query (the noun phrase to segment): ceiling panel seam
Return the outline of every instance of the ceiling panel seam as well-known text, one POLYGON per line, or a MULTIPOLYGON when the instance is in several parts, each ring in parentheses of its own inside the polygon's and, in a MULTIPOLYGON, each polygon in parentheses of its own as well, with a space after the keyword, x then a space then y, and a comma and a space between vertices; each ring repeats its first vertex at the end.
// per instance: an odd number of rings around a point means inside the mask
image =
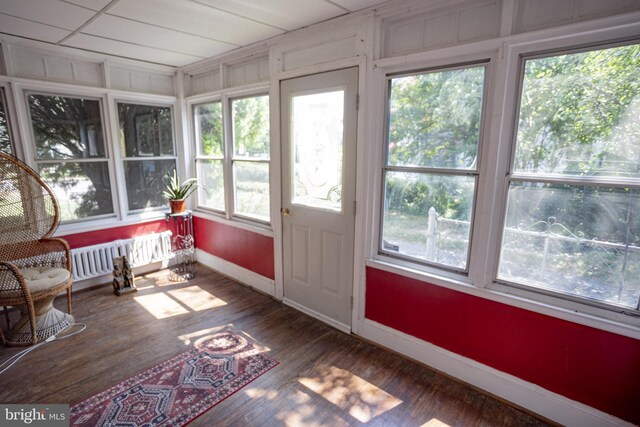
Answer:
MULTIPOLYGON (((221 43, 229 45, 235 47, 241 47, 242 45, 209 37, 197 34, 176 29, 139 20, 123 16, 110 13, 104 14, 115 18, 122 19, 134 22, 159 28, 170 31, 187 35, 221 43)), ((95 35, 96 34, 82 33, 83 34, 95 35)), ((102 37, 101 35, 96 37, 102 37)))
POLYGON ((110 8, 120 1, 118 0, 112 0, 104 7, 100 10, 96 12, 94 16, 90 18, 83 24, 70 34, 65 37, 56 43, 60 45, 68 40, 75 35, 79 33, 90 24, 100 17, 102 15, 110 8))
POLYGON ((35 20, 22 17, 4 12, 0 12, 0 15, 10 16, 10 17, 21 20, 38 24, 70 32, 73 30, 70 30, 70 29, 58 26, 47 23, 45 23, 35 20))

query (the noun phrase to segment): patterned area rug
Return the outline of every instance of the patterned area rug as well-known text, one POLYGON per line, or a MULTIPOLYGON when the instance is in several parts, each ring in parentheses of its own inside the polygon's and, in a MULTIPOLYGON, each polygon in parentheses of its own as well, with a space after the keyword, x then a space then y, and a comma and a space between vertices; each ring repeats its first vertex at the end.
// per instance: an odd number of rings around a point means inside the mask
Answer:
POLYGON ((114 386, 109 389, 71 407, 70 426, 111 426, 120 425, 133 427, 144 426, 183 426, 264 373, 279 363, 266 354, 251 341, 238 334, 228 331, 222 331, 196 344, 195 348, 151 368, 114 386))

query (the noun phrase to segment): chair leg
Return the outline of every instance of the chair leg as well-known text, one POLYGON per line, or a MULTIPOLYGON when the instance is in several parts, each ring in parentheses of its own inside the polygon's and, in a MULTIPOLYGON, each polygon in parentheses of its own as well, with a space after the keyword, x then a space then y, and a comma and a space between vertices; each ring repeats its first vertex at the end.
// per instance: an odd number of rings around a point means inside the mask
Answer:
POLYGON ((32 304, 29 304, 29 315, 32 333, 32 345, 37 343, 38 339, 37 336, 36 319, 35 310, 32 304))
POLYGON ((9 329, 11 328, 11 324, 10 319, 8 308, 7 306, 3 306, 5 316, 7 324, 7 328, 9 329))
MULTIPOLYGON (((8 308, 5 306, 3 306, 4 311, 7 322, 7 330, 10 331, 11 326, 8 312, 8 308)), ((1 327, 0 328, 0 339, 3 345, 5 345, 6 341, 6 339, 1 327)))
POLYGON ((71 287, 70 287, 68 288, 67 289, 67 297, 68 313, 71 314, 72 314, 72 309, 71 292, 71 287))

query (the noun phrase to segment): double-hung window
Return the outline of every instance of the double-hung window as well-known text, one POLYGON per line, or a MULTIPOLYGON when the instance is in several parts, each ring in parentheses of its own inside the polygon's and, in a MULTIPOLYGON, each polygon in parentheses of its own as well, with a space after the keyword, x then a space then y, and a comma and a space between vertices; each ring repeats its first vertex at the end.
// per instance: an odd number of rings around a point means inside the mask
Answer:
POLYGON ((379 249, 381 254, 463 273, 468 270, 471 229, 476 189, 478 184, 478 157, 481 134, 486 64, 473 64, 404 75, 393 75, 388 78, 388 104, 385 155, 383 170, 382 227, 379 249))
POLYGON ((198 206, 225 214, 227 218, 235 218, 266 223, 270 222, 269 181, 270 141, 269 134, 269 97, 265 95, 253 95, 242 97, 226 99, 227 102, 214 101, 193 106, 194 129, 196 145, 196 170, 201 186, 198 193, 198 206))
POLYGON ((6 106, 6 101, 4 89, 0 87, 0 151, 6 153, 11 153, 13 152, 12 148, 11 133, 9 126, 8 117, 6 106))
POLYGON ((527 57, 522 60, 518 112, 508 184, 508 193, 497 279, 503 283, 584 302, 637 312, 640 304, 640 44, 626 45, 527 57))
POLYGON ((126 103, 118 103, 119 135, 121 153, 123 160, 127 197, 128 208, 129 212, 138 212, 151 209, 164 208, 167 204, 163 197, 164 183, 167 174, 171 175, 176 168, 176 153, 174 145, 172 110, 170 106, 157 106, 126 103))
POLYGON ((114 216, 114 210, 108 154, 105 143, 101 100, 87 97, 74 97, 50 94, 28 93, 27 98, 33 133, 35 162, 40 175, 51 187, 58 199, 62 221, 72 221, 114 216))
POLYGON ((269 99, 267 95, 235 99, 231 100, 233 158, 232 159, 234 206, 234 215, 269 222, 270 217, 269 188, 269 160, 270 156, 269 119, 269 99))
POLYGON ((194 125, 196 145, 196 171, 200 186, 198 192, 199 206, 221 212, 225 212, 224 181, 224 142, 222 124, 222 105, 220 101, 207 103, 193 106, 194 125))

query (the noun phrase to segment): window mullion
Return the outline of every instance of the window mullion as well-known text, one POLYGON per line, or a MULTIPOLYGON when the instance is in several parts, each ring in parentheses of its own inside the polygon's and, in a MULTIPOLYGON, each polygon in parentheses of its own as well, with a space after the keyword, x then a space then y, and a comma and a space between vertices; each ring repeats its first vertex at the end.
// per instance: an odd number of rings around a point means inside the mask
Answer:
POLYGON ((222 105, 222 109, 224 148, 224 173, 225 215, 227 219, 231 219, 235 208, 234 174, 233 167, 233 130, 231 101, 227 95, 224 95, 221 101, 222 105))

